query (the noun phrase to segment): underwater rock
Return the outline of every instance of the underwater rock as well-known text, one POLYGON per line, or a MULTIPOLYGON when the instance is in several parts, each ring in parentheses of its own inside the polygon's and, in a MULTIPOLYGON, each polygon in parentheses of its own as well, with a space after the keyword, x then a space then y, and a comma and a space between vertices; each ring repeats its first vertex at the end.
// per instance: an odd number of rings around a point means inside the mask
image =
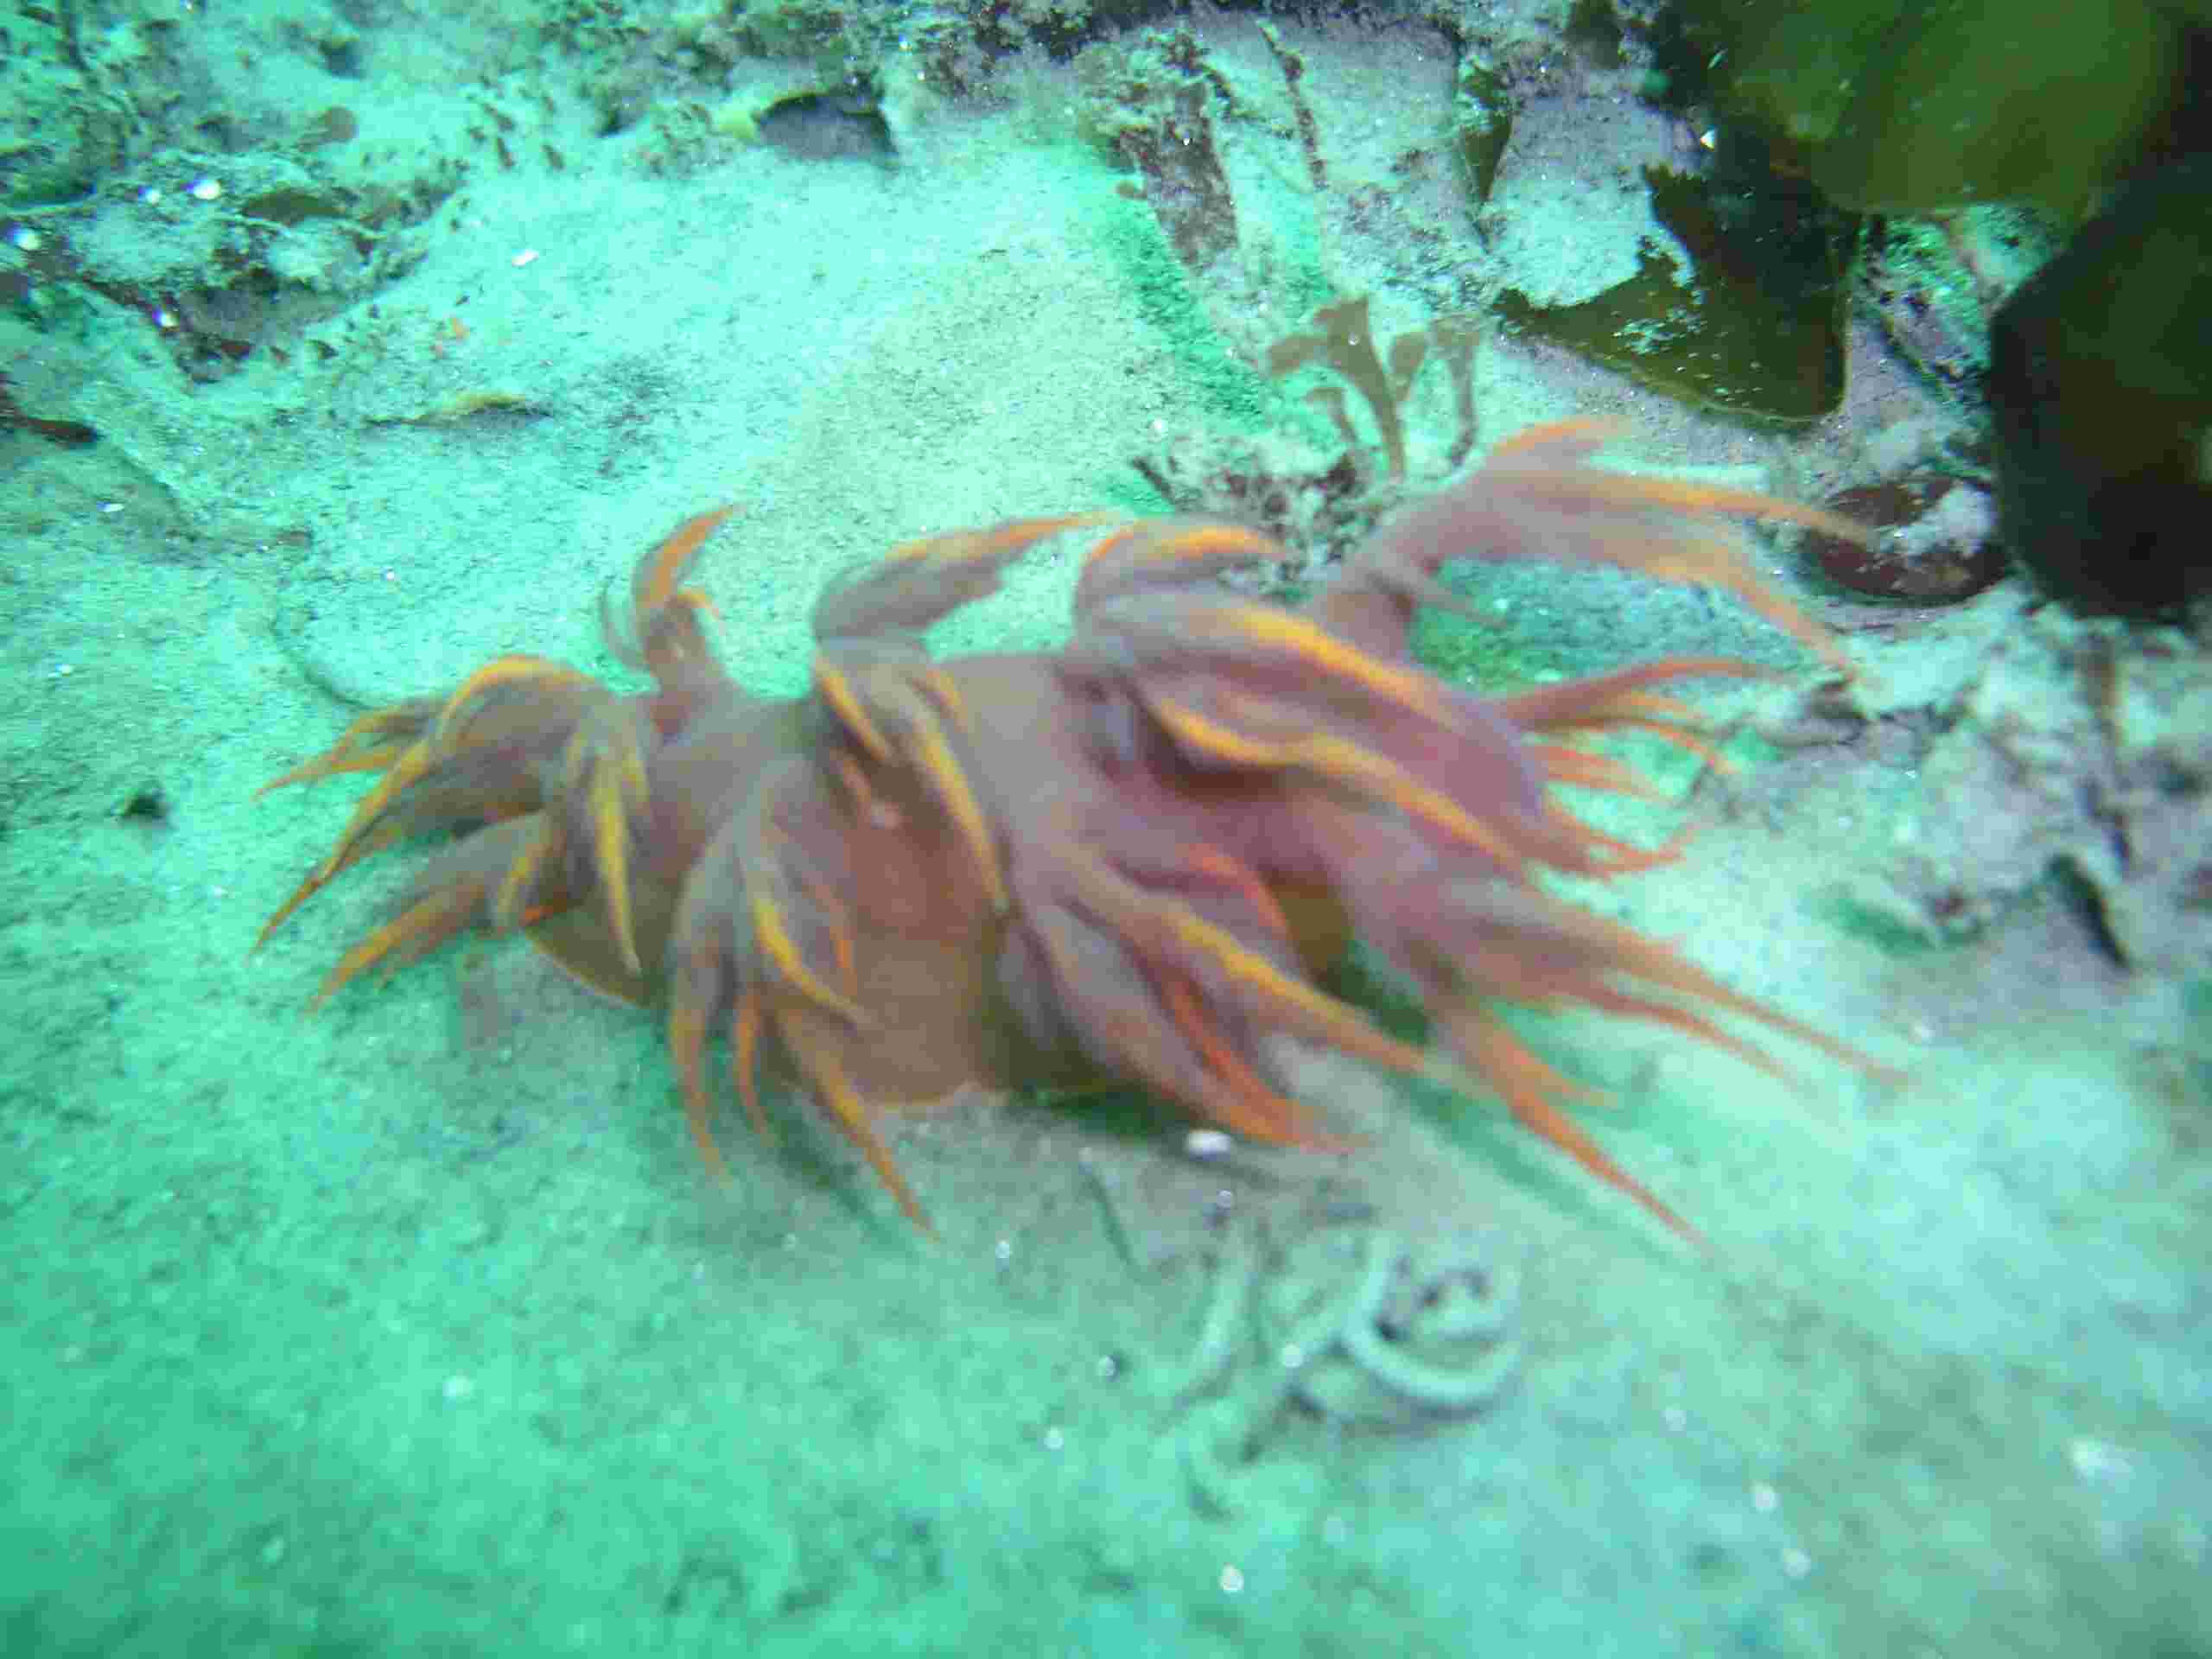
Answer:
POLYGON ((1855 277, 1855 303, 1880 328, 1890 346, 1919 374, 1945 391, 1961 409, 1980 410, 1983 406, 1990 323, 1998 307, 2063 247, 2066 234, 2046 215, 2024 206, 1989 203, 1925 219, 1885 218, 1869 224, 1855 277))
POLYGON ((1078 120, 1095 143, 1139 174, 1142 194, 1185 268, 1198 273, 1239 245, 1235 200, 1216 145, 1212 111, 1236 107, 1227 81, 1208 59, 1196 35, 1187 29, 1146 31, 1128 42, 1087 48, 1075 61, 1083 95, 1078 120))
POLYGON ((2089 607, 2142 613, 2170 610, 2212 590, 2212 562, 2205 554, 2205 525, 2212 518, 2212 157, 2177 165, 2131 191, 2080 230, 2064 251, 2002 305, 1993 323, 1987 394, 1994 421, 2002 531, 2013 552, 2054 592, 2089 607))
POLYGON ((863 89, 830 92, 805 92, 778 100, 757 118, 754 125, 758 142, 802 160, 859 159, 883 162, 895 159, 896 151, 889 126, 872 92, 863 89))
POLYGON ((17 402, 10 388, 9 376, 0 372, 0 429, 16 429, 27 431, 66 448, 84 447, 98 441, 99 433, 92 425, 72 419, 43 417, 23 409, 17 402))
MULTIPOLYGON (((1912 681, 1879 692, 1863 683, 1815 694, 1856 706, 1858 732, 1903 745, 1891 754, 1919 780, 1881 837, 1882 859, 1840 882, 1845 909, 1864 930, 1903 949, 1954 944, 1982 937, 2037 894, 2060 897, 2088 923, 2088 936, 2106 960, 2150 976, 2194 974, 2212 959, 2212 660, 2178 631, 2072 614, 2012 583, 1948 612, 1923 637, 1921 667, 1912 681)), ((1788 747, 1796 741, 1770 721, 1761 734, 1788 747)))

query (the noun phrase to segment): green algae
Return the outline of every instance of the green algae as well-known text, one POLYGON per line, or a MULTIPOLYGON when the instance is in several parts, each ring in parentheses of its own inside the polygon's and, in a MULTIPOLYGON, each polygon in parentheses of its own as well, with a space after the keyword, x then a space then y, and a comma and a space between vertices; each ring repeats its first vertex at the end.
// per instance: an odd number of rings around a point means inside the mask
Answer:
POLYGON ((2002 197, 2037 200, 2068 216, 2078 215, 2138 149, 2146 134, 2186 99, 2183 43, 2191 25, 2212 24, 2208 0, 2163 4, 2146 0, 1834 0, 1787 7, 1767 0, 1691 0, 1685 9, 1694 70, 1707 77, 1715 103, 1799 154, 1812 181, 1834 200, 1869 212, 1922 214, 2002 197))

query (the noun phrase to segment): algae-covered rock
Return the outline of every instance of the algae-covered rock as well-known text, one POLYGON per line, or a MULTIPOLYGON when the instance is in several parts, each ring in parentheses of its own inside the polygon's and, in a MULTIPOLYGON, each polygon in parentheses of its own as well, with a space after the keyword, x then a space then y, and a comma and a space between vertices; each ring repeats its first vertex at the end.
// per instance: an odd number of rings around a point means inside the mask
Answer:
POLYGON ((1177 29, 1144 32, 1124 42, 1089 47, 1075 60, 1079 85, 1078 124, 1091 142, 1139 173, 1143 194, 1185 267, 1200 272, 1238 246, 1236 203, 1214 136, 1215 111, 1226 99, 1228 84, 1192 30, 1177 29))
POLYGON ((23 8, 0 20, 0 205, 21 207, 64 201, 86 193, 121 147, 130 123, 127 105, 98 95, 60 19, 23 8))

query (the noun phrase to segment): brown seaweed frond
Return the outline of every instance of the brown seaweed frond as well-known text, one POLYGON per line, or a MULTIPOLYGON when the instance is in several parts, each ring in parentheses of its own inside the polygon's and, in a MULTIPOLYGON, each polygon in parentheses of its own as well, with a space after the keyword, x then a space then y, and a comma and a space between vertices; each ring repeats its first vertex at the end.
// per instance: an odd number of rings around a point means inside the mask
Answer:
MULTIPOLYGON (((1449 455, 1454 467, 1472 449, 1477 436, 1471 365, 1480 332, 1471 317, 1450 313, 1391 340, 1385 354, 1378 353, 1370 327, 1369 296, 1360 296, 1318 308, 1313 316, 1316 329, 1287 335, 1269 347, 1265 367, 1270 378, 1278 378, 1319 362, 1356 389, 1373 415, 1392 479, 1403 480, 1408 467, 1402 406, 1414 380, 1433 352, 1444 360, 1452 380, 1459 426, 1449 455)), ((1351 435, 1340 391, 1326 387, 1313 397, 1351 443, 1351 435)))

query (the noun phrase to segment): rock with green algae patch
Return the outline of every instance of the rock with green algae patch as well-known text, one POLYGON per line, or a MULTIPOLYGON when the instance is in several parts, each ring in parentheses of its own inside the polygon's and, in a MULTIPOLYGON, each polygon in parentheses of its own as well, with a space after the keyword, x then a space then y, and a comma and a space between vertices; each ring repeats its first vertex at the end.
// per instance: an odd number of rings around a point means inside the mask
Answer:
POLYGON ((1580 303, 1542 306, 1514 289, 1501 293, 1496 306, 1501 320, 1605 364, 1669 396, 1756 423, 1800 423, 1819 419, 1839 408, 1846 383, 1842 331, 1848 269, 1859 231, 1855 216, 1827 211, 1820 203, 1738 181, 1729 185, 1649 167, 1644 170, 1654 213, 1694 261, 1689 270, 1647 239, 1635 275, 1580 303))

